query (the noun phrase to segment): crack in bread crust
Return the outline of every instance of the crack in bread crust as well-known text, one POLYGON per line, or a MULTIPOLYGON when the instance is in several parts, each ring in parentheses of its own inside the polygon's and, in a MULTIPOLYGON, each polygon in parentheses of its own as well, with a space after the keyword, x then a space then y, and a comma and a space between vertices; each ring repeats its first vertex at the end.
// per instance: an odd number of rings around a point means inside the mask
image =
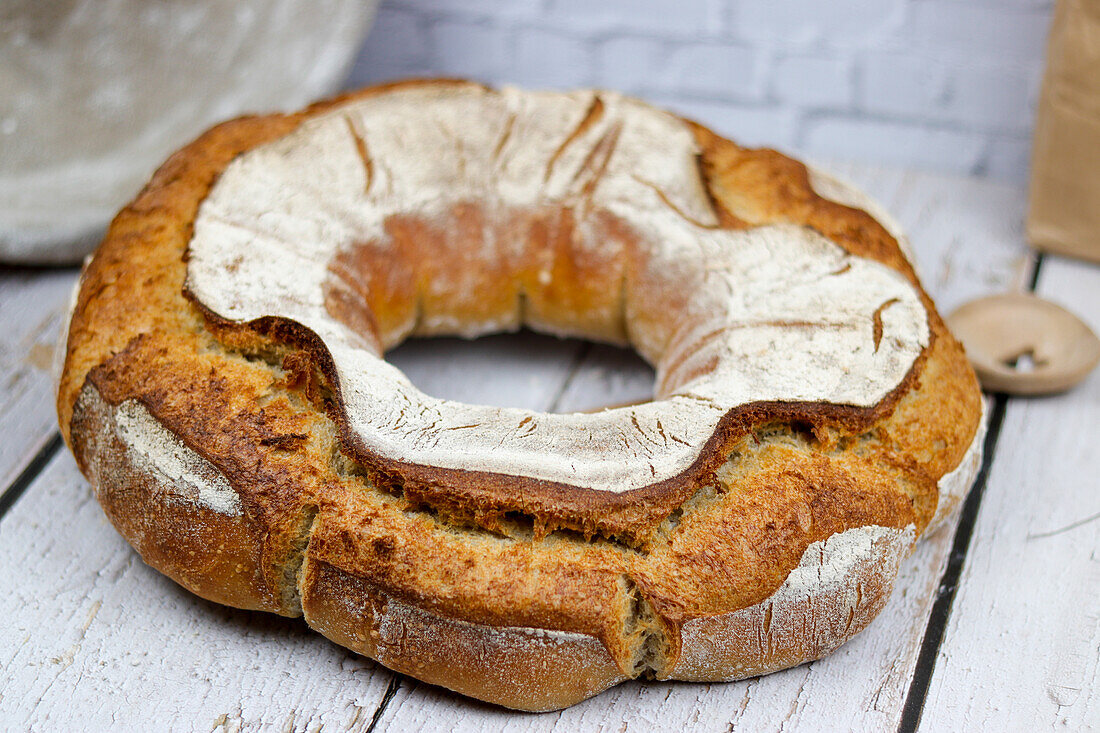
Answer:
MULTIPOLYGON (((933 338, 920 365, 889 408, 859 427, 824 419, 809 426, 791 415, 752 424, 694 491, 670 504, 611 542, 559 530, 551 515, 537 534, 474 503, 432 505, 433 496, 397 497, 340 450, 339 428, 326 414, 324 374, 297 351, 244 329, 222 329, 183 296, 184 255, 197 207, 223 168, 239 153, 293 130, 305 116, 337 104, 329 101, 299 115, 241 119, 215 128, 171 158, 134 202, 119 214, 85 275, 70 328, 58 398, 61 430, 116 528, 154 565, 200 595, 231 605, 296 615, 298 592, 322 566, 343 578, 302 595, 311 624, 339 642, 371 655, 369 618, 336 610, 339 606, 388 598, 417 610, 419 623, 464 630, 456 648, 477 648, 481 628, 539 629, 577 635, 571 663, 590 665, 591 675, 567 689, 553 689, 518 662, 500 666, 460 689, 470 695, 512 707, 548 709, 574 703, 632 674, 640 648, 625 641, 628 620, 651 614, 661 633, 639 635, 644 668, 662 676, 692 652, 683 630, 764 602, 780 588, 815 543, 864 526, 923 530, 937 510, 939 479, 959 468, 979 426, 980 400, 973 372, 922 290, 933 338), (129 453, 111 424, 111 410, 131 400, 223 476, 239 497, 241 515, 234 518, 183 502, 170 516, 162 480, 126 467, 129 453), (97 391, 103 406, 93 409, 86 390, 97 391), (202 539, 215 527, 219 541, 202 539)), ((888 264, 916 284, 915 276, 888 232, 863 212, 816 197, 802 166, 772 151, 745 150, 695 127, 702 166, 722 207, 744 221, 787 220, 808 223, 851 252, 888 264)), ((383 662, 428 681, 458 686, 442 673, 395 655, 383 662)), ((518 635, 501 652, 538 655, 539 643, 518 635)), ((808 658, 792 645, 778 657, 793 665, 808 658)), ((881 584, 861 591, 867 599, 889 592, 881 584)), ((855 621, 842 634, 856 633, 855 621)))

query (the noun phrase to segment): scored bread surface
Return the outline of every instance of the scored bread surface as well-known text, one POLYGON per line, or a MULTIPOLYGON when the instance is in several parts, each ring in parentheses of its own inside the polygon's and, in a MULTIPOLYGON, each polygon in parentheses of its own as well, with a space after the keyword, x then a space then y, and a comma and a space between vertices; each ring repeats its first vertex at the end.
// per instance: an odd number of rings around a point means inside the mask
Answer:
POLYGON ((62 430, 113 523, 150 564, 210 600, 304 617, 323 634, 404 673, 509 707, 543 710, 569 705, 630 677, 732 680, 820 657, 863 628, 885 603, 900 559, 933 519, 957 501, 977 466, 981 402, 973 375, 899 247, 897 224, 873 220, 857 191, 770 150, 745 150, 696 126, 613 94, 531 95, 452 82, 420 82, 370 89, 293 114, 240 119, 215 128, 176 154, 118 217, 83 277, 71 324, 58 401, 62 430), (379 357, 409 333, 483 333, 522 326, 631 343, 659 369, 656 405, 580 417, 463 406, 424 397, 379 357), (537 168, 552 195, 497 197, 478 168, 487 151, 468 149, 479 135, 452 126, 439 134, 463 155, 471 189, 438 194, 422 207, 403 193, 369 216, 341 203, 416 181, 415 161, 386 146, 386 119, 407 120, 403 107, 429 109, 434 102, 467 105, 466 128, 491 125, 496 166, 510 166, 509 145, 518 145, 516 187, 537 168), (385 428, 397 397, 452 420, 443 425, 501 440, 506 425, 535 425, 549 436, 540 451, 569 447, 587 468, 568 472, 559 452, 540 465, 515 449, 494 460, 470 437, 474 459, 461 460, 462 440, 416 429, 386 444, 385 428), (466 278, 495 256, 507 261, 474 290, 502 298, 470 299, 469 282, 438 282, 418 247, 477 253, 446 263, 466 278), (634 127, 665 142, 676 175, 640 184, 630 171, 656 171, 631 142, 634 127), (702 275, 669 269, 675 237, 702 242, 702 275), (525 111, 549 99, 562 127, 524 135, 525 111), (291 283, 289 262, 265 269, 248 252, 291 258, 286 240, 310 254, 291 283), (853 354, 830 380, 814 359, 832 352, 853 354), (585 269, 610 232, 621 256, 585 269), (315 178, 294 158, 312 145, 322 147, 315 178), (798 283, 766 256, 780 250, 806 277, 798 283), (599 437, 587 454, 571 441, 579 428, 599 437), (608 438, 615 430, 636 433, 618 454, 608 438), (644 302, 647 283, 675 308, 644 302), (755 361, 744 356, 770 343, 781 349, 755 361), (547 155, 533 141, 557 132, 547 155), (868 376, 855 387, 842 382, 849 371, 868 376), (552 223, 567 234, 557 240, 544 233, 552 223), (817 196, 812 180, 840 203, 817 196), (736 340, 755 328, 763 340, 736 340))
POLYGON ((196 300, 222 318, 241 322, 276 315, 306 326, 322 340, 334 364, 349 430, 367 451, 388 459, 443 469, 472 470, 617 493, 652 486, 682 473, 695 463, 723 417, 737 406, 768 401, 803 401, 873 407, 901 382, 928 342, 927 318, 917 292, 897 271, 849 253, 808 228, 791 225, 725 228, 700 181, 694 137, 681 119, 611 93, 538 93, 455 88, 414 88, 344 105, 311 119, 288 136, 240 156, 221 175, 200 208, 189 250, 187 288, 196 300), (383 351, 413 333, 477 335, 522 326, 632 343, 657 369, 657 394, 652 402, 590 414, 558 415, 464 404, 427 397, 383 358, 383 351), (601 295, 576 304, 557 293, 565 288, 588 289, 598 282, 601 295), (416 304, 413 277, 431 278, 416 304), (436 231, 420 225, 413 240, 409 221, 439 222, 436 231))

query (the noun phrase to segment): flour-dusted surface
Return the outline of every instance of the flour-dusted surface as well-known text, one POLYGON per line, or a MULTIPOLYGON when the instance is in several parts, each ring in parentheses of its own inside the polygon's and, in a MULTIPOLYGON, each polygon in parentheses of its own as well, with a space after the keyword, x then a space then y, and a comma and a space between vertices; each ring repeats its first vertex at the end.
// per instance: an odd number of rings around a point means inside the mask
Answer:
POLYGON ((808 228, 780 225, 737 230, 723 229, 698 170, 695 141, 687 125, 673 116, 614 93, 534 93, 463 86, 428 86, 398 91, 347 103, 302 124, 294 133, 244 154, 227 168, 200 208, 189 250, 188 287, 200 302, 224 318, 243 322, 275 314, 302 323, 322 339, 336 364, 345 420, 368 452, 404 463, 518 476, 613 492, 642 488, 678 476, 694 464, 724 415, 738 406, 763 401, 826 403, 872 408, 900 384, 930 339, 926 314, 916 291, 901 275, 878 263, 851 255, 808 228), (629 343, 658 370, 654 401, 584 415, 552 414, 452 402, 426 396, 381 355, 411 333, 477 335, 521 326, 629 343), (405 268, 426 268, 399 235, 399 227, 477 228, 470 241, 448 240, 429 256, 452 264, 431 272, 429 287, 404 294, 396 284, 405 268), (576 313, 557 314, 552 288, 563 277, 611 291, 576 313), (563 209, 571 216, 564 259, 539 232, 560 226, 563 209), (484 309, 485 291, 515 289, 511 303, 484 309), (378 307, 404 298, 417 303, 397 318, 378 307), (370 256, 372 276, 339 263, 354 256, 370 256), (562 274, 562 260, 594 273, 562 274))
MULTIPOLYGON (((196 504, 226 516, 239 516, 242 510, 239 497, 226 478, 218 469, 181 442, 179 438, 165 428, 136 400, 127 400, 110 409, 99 397, 102 409, 113 410, 113 419, 104 424, 112 424, 125 445, 130 460, 138 470, 146 471, 161 478, 164 486, 179 500, 196 504)), ((98 396, 98 391, 90 390, 88 394, 98 396)))
MULTIPOLYGON (((919 542, 913 555, 902 563, 895 591, 877 619, 860 635, 821 661, 759 678, 724 684, 629 682, 559 714, 525 715, 493 709, 393 674, 324 640, 295 621, 229 610, 194 598, 142 563, 112 529, 64 452, 0 521, 0 571, 12 575, 33 568, 0 603, 0 663, 6 676, 0 712, 12 728, 42 730, 60 727, 132 731, 155 719, 172 730, 368 730, 377 715, 376 731, 503 730, 519 732, 581 730, 800 730, 896 730, 957 518, 949 517, 943 530, 919 542)), ((1003 500, 975 535, 1017 542, 1025 562, 1010 562, 1012 582, 989 578, 1003 546, 983 550, 982 573, 967 571, 957 603, 979 590, 972 624, 950 635, 933 679, 946 669, 954 675, 941 687, 934 685, 924 718, 935 720, 934 705, 975 724, 1004 710, 1038 714, 1059 709, 1047 690, 1057 690, 1069 728, 1081 729, 1098 714, 1091 671, 1097 645, 1090 638, 1090 551, 1096 521, 1050 537, 1026 540, 1027 533, 1055 532, 1090 516, 1085 497, 1069 502, 1050 492, 1087 487, 1096 472, 1095 455, 1066 440, 1060 429, 1082 438, 1091 435, 1090 401, 1073 392, 1063 400, 1028 403, 1028 412, 1010 418, 1019 447, 994 449, 993 466, 1007 462, 987 488, 986 501, 1004 491, 1003 500), (997 638, 1027 638, 1036 633, 1059 640, 1053 657, 1040 645, 998 645, 997 638), (1040 582, 1044 592, 1024 606, 1018 605, 1018 587, 1040 582), (1025 476, 1032 509, 1007 490, 1017 476, 1025 476), (971 688, 983 690, 991 706, 969 706, 971 688), (1046 452, 1065 465, 1047 482, 1051 462, 1035 458, 1046 452), (1049 593, 1050 578, 1077 595, 1049 593), (957 645, 977 632, 982 645, 957 645), (1011 651, 1012 660, 988 663, 1011 651), (1073 548, 1046 543, 1073 540, 1073 548)), ((825 166, 856 182, 884 203, 909 230, 925 283, 945 313, 967 299, 1026 283, 1026 255, 1019 223, 1025 197, 1019 189, 979 182, 833 164, 825 166)), ((582 349, 574 342, 538 345, 558 369, 532 370, 526 359, 510 354, 501 338, 464 344, 463 368, 436 371, 409 364, 418 357, 416 341, 401 347, 402 367, 423 391, 462 400, 481 394, 487 377, 498 383, 508 403, 539 411, 585 409, 644 398, 652 388, 653 372, 609 347, 582 349), (487 342, 482 362, 473 354, 487 342)), ((9 329, 0 334, 0 352, 19 376, 0 384, 0 398, 13 407, 0 414, 0 448, 17 474, 54 430, 48 370, 23 364, 30 344, 50 346, 74 273, 0 272, 0 310, 9 329)), ((1082 286, 1058 280, 1055 291, 1082 286)))
POLYGON ((682 630, 683 653, 671 675, 683 679, 713 679, 716 670, 726 670, 728 659, 745 660, 746 664, 734 669, 727 679, 734 680, 790 666, 789 649, 814 659, 826 655, 870 622, 886 603, 900 562, 912 547, 916 532, 911 525, 903 530, 878 526, 867 526, 843 531, 807 547, 799 563, 775 592, 760 603, 725 615, 690 620, 682 630), (763 634, 750 633, 762 628, 763 634))

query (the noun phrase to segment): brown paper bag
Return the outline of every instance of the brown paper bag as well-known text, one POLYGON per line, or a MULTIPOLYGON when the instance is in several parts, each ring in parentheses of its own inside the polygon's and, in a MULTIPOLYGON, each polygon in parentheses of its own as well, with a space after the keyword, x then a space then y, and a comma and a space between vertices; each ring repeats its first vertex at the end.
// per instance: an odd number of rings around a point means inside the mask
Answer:
POLYGON ((1029 210, 1026 228, 1028 239, 1039 249, 1100 262, 1100 0, 1057 0, 1049 40, 1047 61, 1034 137, 1029 210))

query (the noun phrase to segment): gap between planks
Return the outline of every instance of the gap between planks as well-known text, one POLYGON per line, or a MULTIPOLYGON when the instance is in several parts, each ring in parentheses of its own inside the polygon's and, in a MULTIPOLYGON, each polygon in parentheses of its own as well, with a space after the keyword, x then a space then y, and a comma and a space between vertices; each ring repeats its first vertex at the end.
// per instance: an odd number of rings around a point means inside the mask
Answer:
POLYGON ((5 326, 0 338, 0 425, 0 496, 30 464, 36 454, 49 443, 57 429, 57 415, 54 403, 53 357, 77 274, 75 269, 15 268, 0 267, 0 318, 5 326))
POLYGON ((364 733, 373 733, 400 687, 402 686, 404 680, 404 676, 391 670, 392 677, 382 698, 372 716, 370 724, 364 733))
MULTIPOLYGON (((961 511, 948 562, 940 582, 936 599, 929 617, 913 677, 903 707, 897 733, 913 733, 918 729, 938 655, 950 617, 964 563, 970 546, 981 503, 995 455, 1009 400, 1006 394, 995 394, 983 449, 982 464, 961 511)), ((1044 257, 1040 252, 1035 258, 1027 288, 1030 293, 1036 291, 1044 257)))
POLYGON ((59 452, 63 444, 60 433, 55 430, 45 444, 31 459, 23 469, 7 487, 0 494, 0 521, 15 504, 27 489, 37 478, 59 452))

